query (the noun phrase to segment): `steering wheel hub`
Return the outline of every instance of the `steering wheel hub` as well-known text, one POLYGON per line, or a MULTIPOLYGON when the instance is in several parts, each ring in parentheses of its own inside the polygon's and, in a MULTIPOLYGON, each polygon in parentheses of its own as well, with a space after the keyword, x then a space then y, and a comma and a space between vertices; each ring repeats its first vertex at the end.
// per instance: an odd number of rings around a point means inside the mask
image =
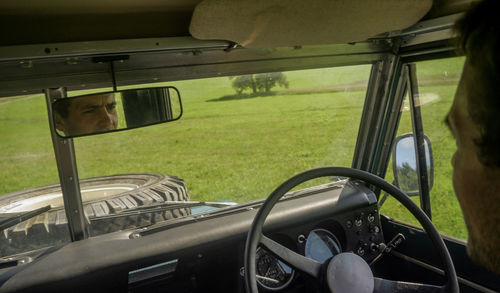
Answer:
POLYGON ((374 286, 374 279, 372 271, 364 259, 353 253, 342 253, 333 257, 328 264, 326 280, 330 291, 336 293, 348 293, 350 292, 369 293, 373 292, 374 286))

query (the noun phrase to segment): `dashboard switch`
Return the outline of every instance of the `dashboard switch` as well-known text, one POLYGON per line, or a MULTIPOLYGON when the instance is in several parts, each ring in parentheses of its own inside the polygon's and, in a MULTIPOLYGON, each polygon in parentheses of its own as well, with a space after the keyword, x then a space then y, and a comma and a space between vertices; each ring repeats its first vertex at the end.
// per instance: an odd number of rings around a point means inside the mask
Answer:
POLYGON ((377 234, 380 232, 380 228, 376 225, 375 225, 371 227, 370 230, 372 233, 377 234))
POLYGON ((375 263, 385 254, 386 254, 390 253, 393 249, 400 245, 405 239, 404 235, 400 233, 398 233, 387 245, 383 243, 376 245, 378 248, 380 252, 372 261, 369 265, 371 266, 375 263))

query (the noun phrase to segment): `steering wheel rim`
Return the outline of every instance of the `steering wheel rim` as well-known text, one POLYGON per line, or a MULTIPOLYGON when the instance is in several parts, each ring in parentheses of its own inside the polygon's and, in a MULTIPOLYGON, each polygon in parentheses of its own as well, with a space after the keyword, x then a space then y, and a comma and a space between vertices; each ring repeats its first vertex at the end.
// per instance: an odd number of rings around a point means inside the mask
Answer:
POLYGON ((364 181, 377 187, 392 195, 397 200, 406 207, 419 222, 422 226, 434 245, 438 250, 441 260, 444 265, 444 271, 447 281, 443 288, 450 292, 459 292, 458 280, 451 257, 444 242, 439 233, 425 213, 407 196, 398 188, 379 177, 371 173, 357 169, 342 167, 323 167, 309 170, 294 176, 286 181, 272 192, 259 209, 253 221, 250 229, 248 233, 245 247, 244 266, 245 287, 247 292, 258 292, 256 277, 255 253, 258 245, 261 241, 263 237, 262 228, 265 221, 272 209, 282 196, 296 186, 304 182, 317 178, 331 176, 347 177, 364 181))

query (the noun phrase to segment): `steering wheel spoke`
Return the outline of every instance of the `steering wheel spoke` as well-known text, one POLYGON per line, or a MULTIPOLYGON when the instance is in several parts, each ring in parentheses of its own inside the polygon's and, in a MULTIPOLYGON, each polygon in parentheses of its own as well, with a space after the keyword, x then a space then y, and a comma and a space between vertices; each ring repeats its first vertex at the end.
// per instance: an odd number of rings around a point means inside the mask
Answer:
POLYGON ((379 278, 374 278, 374 293, 390 292, 399 293, 397 292, 404 293, 402 292, 415 293, 440 293, 447 292, 445 286, 440 286, 418 283, 407 282, 399 281, 395 281, 379 278))
POLYGON ((274 241, 269 238, 262 235, 260 243, 277 256, 282 260, 293 267, 310 275, 318 279, 320 275, 321 265, 320 263, 314 260, 305 257, 289 249, 274 241))

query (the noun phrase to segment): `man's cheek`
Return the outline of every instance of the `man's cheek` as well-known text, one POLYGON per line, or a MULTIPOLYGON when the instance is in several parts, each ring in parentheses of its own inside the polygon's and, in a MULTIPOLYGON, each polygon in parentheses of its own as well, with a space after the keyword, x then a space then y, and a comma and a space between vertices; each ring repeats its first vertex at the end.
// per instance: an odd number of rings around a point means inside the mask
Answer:
POLYGON ((467 166, 464 165, 463 157, 461 157, 461 153, 457 150, 452 157, 451 161, 453 168, 453 185, 454 189, 459 201, 462 205, 465 204, 466 198, 468 191, 469 187, 467 182, 468 174, 467 166))

